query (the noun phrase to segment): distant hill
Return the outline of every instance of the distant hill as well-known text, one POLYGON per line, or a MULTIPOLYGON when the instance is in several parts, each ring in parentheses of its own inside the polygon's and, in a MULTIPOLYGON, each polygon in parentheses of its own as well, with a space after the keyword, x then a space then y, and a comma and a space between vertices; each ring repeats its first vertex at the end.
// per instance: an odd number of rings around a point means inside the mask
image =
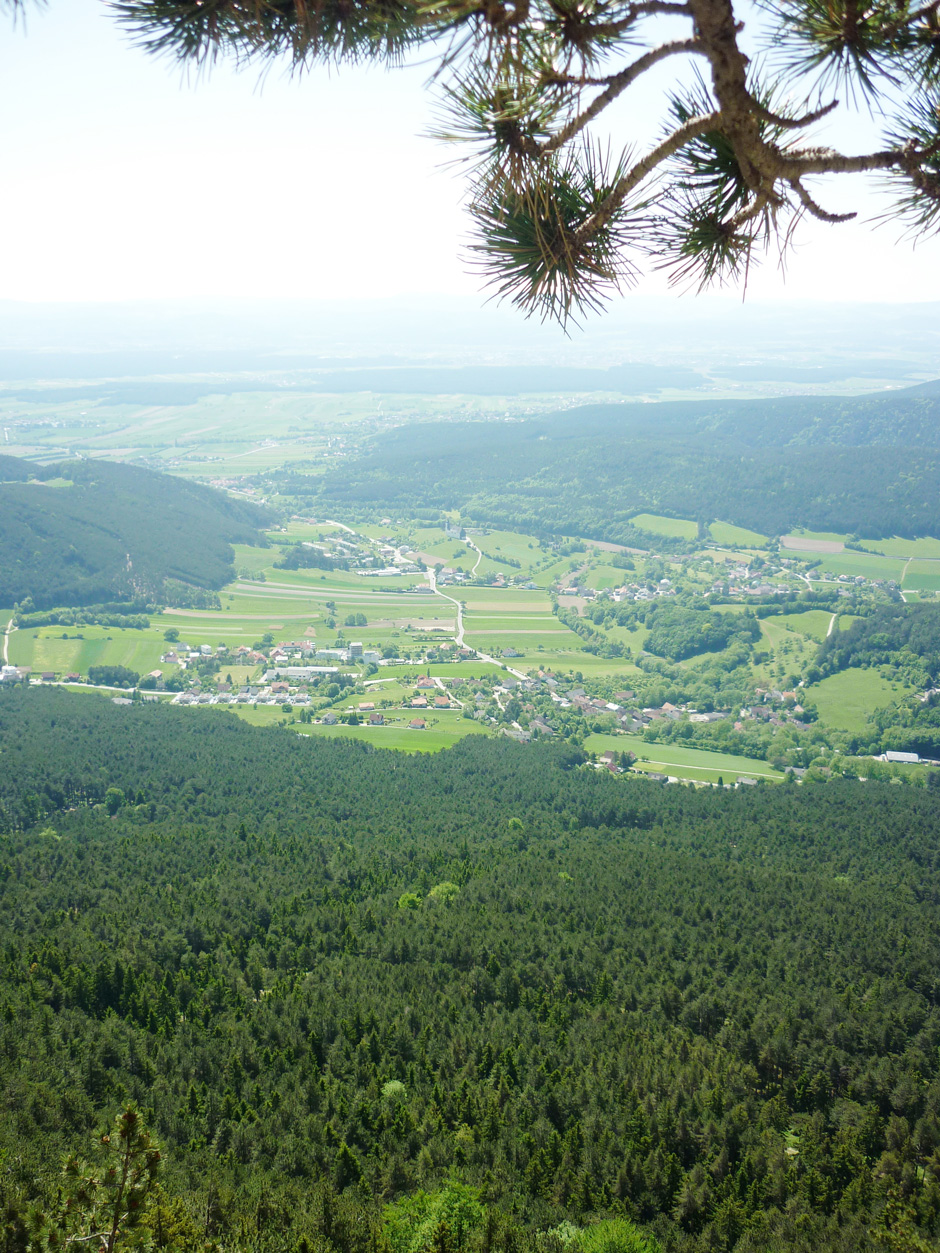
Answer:
POLYGON ((301 497, 305 490, 321 501, 389 511, 397 507, 458 508, 474 519, 631 543, 641 539, 628 519, 643 510, 708 521, 718 518, 774 536, 798 525, 866 536, 940 534, 940 381, 857 398, 792 397, 763 401, 711 401, 594 405, 507 423, 431 423, 399 427, 376 438, 364 455, 333 470, 317 483, 285 474, 281 489, 301 497))
POLYGON ((0 605, 11 605, 30 596, 37 608, 139 598, 161 599, 167 578, 204 588, 219 588, 234 575, 232 543, 266 544, 260 529, 271 521, 262 509, 184 480, 122 463, 80 460, 42 466, 0 455, 0 605))

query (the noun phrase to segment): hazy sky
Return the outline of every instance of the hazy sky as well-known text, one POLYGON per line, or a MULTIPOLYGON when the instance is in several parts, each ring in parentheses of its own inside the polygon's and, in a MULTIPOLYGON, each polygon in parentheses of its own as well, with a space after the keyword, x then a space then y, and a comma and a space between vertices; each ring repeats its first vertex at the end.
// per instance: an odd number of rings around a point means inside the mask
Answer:
MULTIPOLYGON (((452 153, 422 135, 432 122, 426 66, 387 73, 373 68, 329 73, 320 69, 298 79, 273 70, 261 84, 257 71, 236 73, 223 65, 189 81, 171 64, 146 57, 127 44, 102 4, 90 0, 52 0, 15 28, 7 17, 0 28, 0 166, 3 172, 0 230, 6 252, 0 272, 0 300, 81 301, 206 297, 275 298, 366 298, 418 292, 473 293, 481 286, 459 255, 468 224, 460 207, 461 181, 442 164, 452 153)), ((940 292, 940 240, 898 246, 896 229, 862 224, 833 228, 811 225, 789 266, 786 285, 770 263, 755 274, 750 289, 756 299, 930 300, 940 292)), ((818 193, 828 208, 852 207, 856 187, 818 193)), ((615 137, 626 140, 635 105, 616 119, 615 137)), ((653 126, 657 112, 646 96, 638 112, 653 126)), ((865 147, 862 127, 840 137, 865 147)), ((653 277, 640 291, 661 292, 663 280, 653 277)), ((870 214, 878 205, 862 191, 859 198, 870 214)))

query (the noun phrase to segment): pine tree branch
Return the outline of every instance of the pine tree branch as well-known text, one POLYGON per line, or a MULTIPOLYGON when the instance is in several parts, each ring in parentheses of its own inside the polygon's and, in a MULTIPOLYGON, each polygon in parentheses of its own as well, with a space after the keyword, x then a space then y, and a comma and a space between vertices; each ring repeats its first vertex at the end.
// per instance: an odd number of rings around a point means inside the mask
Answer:
POLYGON ((590 238, 593 233, 604 226, 636 187, 660 165, 691 140, 720 126, 720 114, 715 113, 691 119, 673 132, 621 177, 599 208, 576 232, 579 242, 590 238))
POLYGON ((687 53, 695 53, 703 51, 699 42, 695 37, 662 45, 645 54, 609 80, 607 88, 596 97, 589 106, 574 118, 550 139, 540 145, 540 151, 543 155, 559 150, 596 118, 629 86, 654 65, 672 56, 687 53))
POLYGON ((844 223, 857 217, 857 212, 852 212, 841 214, 835 214, 822 209, 803 186, 799 179, 793 179, 788 182, 791 187, 796 193, 805 209, 816 219, 831 224, 844 223))

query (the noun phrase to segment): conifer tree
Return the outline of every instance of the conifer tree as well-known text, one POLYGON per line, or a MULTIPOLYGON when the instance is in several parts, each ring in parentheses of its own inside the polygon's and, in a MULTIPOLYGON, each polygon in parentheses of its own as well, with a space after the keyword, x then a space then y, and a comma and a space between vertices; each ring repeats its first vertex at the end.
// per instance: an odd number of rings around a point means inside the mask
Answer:
POLYGON ((148 1242, 149 1232, 141 1224, 146 1208, 146 1201, 158 1179, 161 1155, 146 1129, 140 1114, 134 1104, 128 1104, 116 1118, 113 1132, 102 1134, 95 1147, 94 1162, 90 1163, 71 1154, 66 1160, 58 1205, 48 1214, 35 1210, 30 1217, 30 1253, 66 1253, 70 1250, 92 1250, 96 1253, 113 1253, 117 1250, 141 1247, 148 1242))

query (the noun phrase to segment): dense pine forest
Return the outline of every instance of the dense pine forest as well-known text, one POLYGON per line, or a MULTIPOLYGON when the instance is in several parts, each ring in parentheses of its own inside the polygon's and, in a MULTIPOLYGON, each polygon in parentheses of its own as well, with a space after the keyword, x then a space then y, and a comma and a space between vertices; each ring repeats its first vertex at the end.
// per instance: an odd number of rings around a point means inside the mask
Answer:
POLYGON ((441 422, 402 426, 378 437, 357 459, 323 476, 304 476, 295 465, 275 476, 282 492, 315 506, 387 512, 405 508, 460 509, 468 519, 534 532, 564 533, 645 546, 651 542, 628 521, 642 509, 710 522, 719 518, 773 537, 797 526, 869 537, 940 534, 940 439, 937 435, 940 389, 933 383, 862 398, 797 397, 760 401, 694 401, 651 404, 595 405, 508 423, 441 422))
POLYGON ((145 1223, 157 1247, 348 1252, 559 1251, 570 1245, 605 1253, 916 1249, 940 1235, 940 816, 934 792, 846 781, 714 793, 596 772, 571 745, 522 746, 474 737, 431 759, 251 727, 220 711, 130 704, 56 690, 0 692, 0 1196, 3 1250, 41 1247, 31 1205, 56 1210, 60 1152, 88 1149, 96 1129, 132 1098, 163 1154, 163 1183, 149 1194, 145 1223))
POLYGON ((28 601, 38 609, 122 600, 163 600, 168 580, 199 588, 219 588, 234 576, 232 543, 266 544, 259 529, 272 521, 266 511, 203 486, 131 465, 101 461, 73 460, 42 466, 13 457, 0 456, 0 605, 28 601))

